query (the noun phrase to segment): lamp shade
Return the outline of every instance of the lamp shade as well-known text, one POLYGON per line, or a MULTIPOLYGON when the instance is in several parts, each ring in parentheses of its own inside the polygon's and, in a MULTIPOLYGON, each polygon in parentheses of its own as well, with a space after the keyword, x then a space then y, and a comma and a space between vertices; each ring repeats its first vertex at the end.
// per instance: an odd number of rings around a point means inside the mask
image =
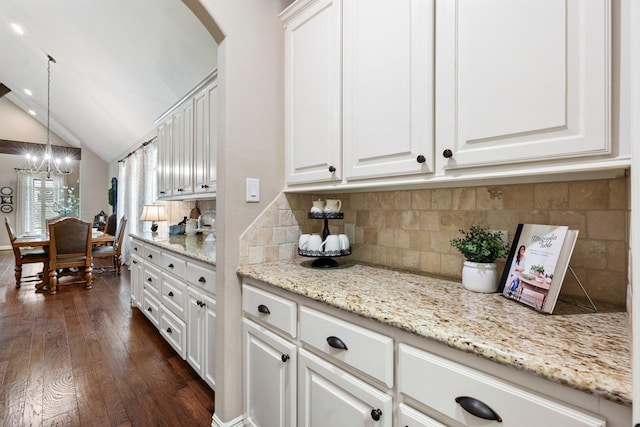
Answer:
POLYGON ((166 221, 167 219, 166 212, 164 206, 156 205, 144 205, 140 220, 145 221, 166 221))

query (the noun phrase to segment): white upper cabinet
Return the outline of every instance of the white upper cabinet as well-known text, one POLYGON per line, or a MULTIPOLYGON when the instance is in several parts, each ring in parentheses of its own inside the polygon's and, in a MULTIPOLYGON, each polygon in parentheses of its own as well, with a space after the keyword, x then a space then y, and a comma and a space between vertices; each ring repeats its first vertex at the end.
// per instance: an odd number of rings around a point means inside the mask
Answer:
POLYGON ((285 176, 288 183, 303 183, 334 180, 340 182, 342 163, 341 151, 342 139, 341 119, 342 115, 341 100, 341 0, 297 1, 295 9, 288 8, 281 16, 285 27, 285 150, 286 154, 285 165, 286 169, 285 176))
POLYGON ((158 151, 158 197, 166 197, 171 195, 172 187, 172 119, 170 115, 167 119, 158 126, 158 151))
POLYGON ((418 0, 349 0, 344 2, 344 52, 344 91, 343 95, 344 115, 343 127, 344 135, 344 174, 347 179, 428 173, 433 171, 433 156, 434 124, 433 99, 434 13, 432 1, 418 0))
POLYGON ((193 163, 194 193, 207 193, 216 191, 216 178, 217 126, 217 103, 218 99, 217 94, 217 81, 215 81, 194 96, 194 133, 193 137, 194 145, 194 159, 193 163))
POLYGON ((436 110, 437 170, 536 161, 609 154, 612 149, 610 132, 610 95, 611 17, 609 0, 568 1, 548 0, 438 0, 436 7, 436 110))

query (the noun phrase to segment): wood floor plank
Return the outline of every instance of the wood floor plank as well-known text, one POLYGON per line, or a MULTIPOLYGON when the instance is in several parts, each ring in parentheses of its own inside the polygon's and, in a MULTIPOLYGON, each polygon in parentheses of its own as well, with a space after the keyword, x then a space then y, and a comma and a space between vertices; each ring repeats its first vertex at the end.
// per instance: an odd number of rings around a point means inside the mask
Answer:
MULTIPOLYGON (((130 278, 126 266, 120 276, 109 273, 96 275, 93 289, 87 291, 82 284, 62 283, 57 296, 35 291, 35 283, 26 283, 18 290, 13 274, 13 254, 9 251, 0 251, 0 426, 169 426, 210 426, 214 405, 214 393, 186 362, 178 356, 157 330, 139 310, 130 306, 130 278)), ((37 273, 38 265, 27 265, 24 274, 37 273)))

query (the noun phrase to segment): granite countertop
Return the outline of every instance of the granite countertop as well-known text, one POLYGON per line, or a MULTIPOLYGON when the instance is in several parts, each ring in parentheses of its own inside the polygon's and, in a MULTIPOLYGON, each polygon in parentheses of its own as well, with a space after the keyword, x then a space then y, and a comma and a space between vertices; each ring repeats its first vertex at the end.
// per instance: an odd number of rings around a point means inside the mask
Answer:
POLYGON ((604 312, 592 313, 566 303, 558 303, 553 315, 544 314, 497 294, 474 293, 464 289, 460 282, 359 264, 348 264, 345 268, 327 269, 308 268, 295 260, 291 262, 241 266, 238 270, 240 274, 359 315, 482 357, 630 407, 632 400, 632 377, 626 312, 604 312))
POLYGON ((216 241, 205 241, 207 235, 203 234, 189 235, 154 235, 148 231, 141 233, 130 233, 131 237, 139 239, 145 242, 153 244, 172 251, 181 255, 184 255, 214 265, 216 264, 216 241))

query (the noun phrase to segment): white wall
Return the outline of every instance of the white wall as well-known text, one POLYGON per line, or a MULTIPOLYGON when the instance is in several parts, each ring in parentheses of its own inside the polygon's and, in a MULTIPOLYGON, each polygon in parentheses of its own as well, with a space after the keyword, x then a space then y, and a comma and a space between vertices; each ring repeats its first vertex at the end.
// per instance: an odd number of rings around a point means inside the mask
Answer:
MULTIPOLYGON (((101 210, 108 211, 107 190, 110 180, 107 176, 108 164, 86 147, 82 145, 82 158, 73 173, 67 176, 67 185, 76 187, 80 181, 81 218, 87 221, 92 221, 95 214, 101 210)), ((0 139, 11 140, 44 144, 46 137, 46 128, 38 121, 11 102, 8 95, 0 99, 0 139)), ((4 154, 0 154, 0 187, 10 183, 15 193, 16 177, 14 167, 20 167, 23 163, 21 156, 4 154)), ((56 145, 67 146, 71 145, 52 132, 50 136, 52 144, 56 145)), ((0 235, 0 248, 10 247, 6 232, 2 231, 0 235)), ((14 196, 14 211, 8 216, 15 225, 15 210, 17 201, 14 196)))

